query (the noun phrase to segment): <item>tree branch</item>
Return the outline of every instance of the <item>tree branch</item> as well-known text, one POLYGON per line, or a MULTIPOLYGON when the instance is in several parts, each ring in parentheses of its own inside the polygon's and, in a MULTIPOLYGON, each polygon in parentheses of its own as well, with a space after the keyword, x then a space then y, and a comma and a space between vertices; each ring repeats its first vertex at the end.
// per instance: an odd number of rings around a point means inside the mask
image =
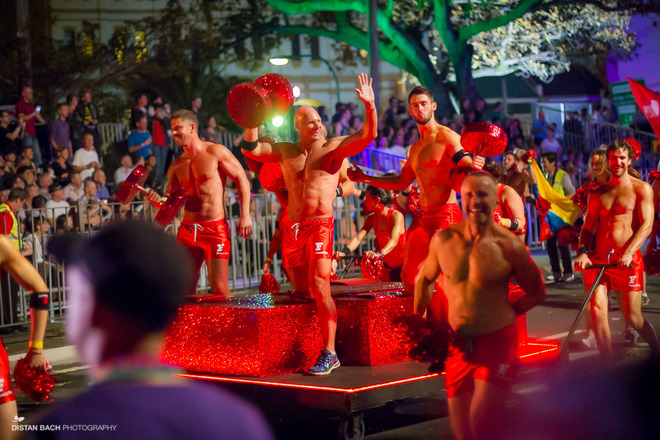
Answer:
MULTIPOLYGON (((471 38, 479 33, 486 32, 507 24, 521 17, 526 13, 530 11, 532 7, 539 3, 543 3, 543 0, 522 0, 517 6, 508 12, 498 17, 485 21, 480 21, 461 28, 458 32, 458 41, 461 43, 467 42, 471 38)), ((544 8, 545 10, 545 4, 543 4, 544 8)))
POLYGON ((366 1, 360 0, 325 0, 323 1, 313 0, 291 1, 285 0, 264 0, 276 9, 288 15, 307 14, 318 12, 340 12, 352 10, 363 13, 368 13, 367 9, 368 5, 366 1))

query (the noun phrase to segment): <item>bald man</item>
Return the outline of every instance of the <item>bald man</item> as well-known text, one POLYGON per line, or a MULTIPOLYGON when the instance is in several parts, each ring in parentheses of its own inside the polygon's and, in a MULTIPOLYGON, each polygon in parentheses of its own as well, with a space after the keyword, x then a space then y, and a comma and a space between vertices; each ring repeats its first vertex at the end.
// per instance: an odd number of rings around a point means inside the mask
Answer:
POLYGON ((362 129, 351 135, 326 139, 326 130, 316 110, 310 107, 301 107, 295 114, 295 125, 300 140, 295 143, 280 142, 274 143, 258 142, 258 128, 247 129, 241 142, 242 152, 249 158, 259 162, 280 162, 289 196, 288 215, 284 231, 291 235, 282 241, 291 243, 291 249, 286 249, 284 267, 305 268, 310 292, 316 303, 324 341, 324 348, 315 365, 306 372, 313 375, 327 375, 340 364, 335 351, 335 337, 337 321, 337 311, 330 292, 330 280, 333 237, 334 233, 333 202, 338 193, 337 188, 344 158, 360 153, 377 135, 377 116, 371 78, 362 72, 358 77, 357 96, 365 103, 366 119, 362 129))

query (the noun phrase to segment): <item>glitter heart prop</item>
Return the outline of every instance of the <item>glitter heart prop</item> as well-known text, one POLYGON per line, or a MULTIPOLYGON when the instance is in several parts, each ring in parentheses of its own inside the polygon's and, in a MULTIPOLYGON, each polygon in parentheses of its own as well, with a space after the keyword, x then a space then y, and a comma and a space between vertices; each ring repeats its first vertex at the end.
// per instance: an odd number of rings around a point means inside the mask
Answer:
POLYGON ((461 144, 465 150, 475 155, 484 156, 495 156, 504 152, 508 141, 507 136, 501 128, 495 125, 482 122, 475 122, 465 125, 461 133, 461 144))

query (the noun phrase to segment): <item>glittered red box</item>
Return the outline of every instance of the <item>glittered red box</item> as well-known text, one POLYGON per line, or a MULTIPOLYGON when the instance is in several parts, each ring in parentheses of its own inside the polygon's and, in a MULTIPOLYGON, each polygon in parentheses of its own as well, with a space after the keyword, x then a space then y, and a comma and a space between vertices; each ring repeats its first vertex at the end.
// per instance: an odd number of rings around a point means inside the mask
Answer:
POLYGON ((408 354, 409 346, 406 342, 406 336, 402 327, 397 323, 397 319, 412 312, 413 300, 412 296, 403 296, 401 292, 370 292, 348 297, 335 298, 338 312, 337 343, 337 349, 340 361, 345 365, 379 365, 409 360, 408 354))
POLYGON ((313 365, 323 345, 314 303, 310 301, 291 298, 285 295, 257 294, 243 297, 202 301, 196 304, 186 304, 179 309, 178 316, 165 335, 163 358, 189 371, 230 375, 261 377, 293 372, 313 365))

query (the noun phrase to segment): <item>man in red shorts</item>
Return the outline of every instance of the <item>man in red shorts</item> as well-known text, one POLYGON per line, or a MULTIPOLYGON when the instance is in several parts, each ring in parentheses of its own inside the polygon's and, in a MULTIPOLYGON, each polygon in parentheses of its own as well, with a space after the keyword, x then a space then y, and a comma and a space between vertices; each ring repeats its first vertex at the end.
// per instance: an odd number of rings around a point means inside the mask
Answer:
POLYGON ((413 89, 409 96, 409 112, 416 122, 421 137, 410 147, 409 157, 398 176, 380 177, 367 176, 355 165, 348 173, 350 179, 357 182, 362 182, 393 191, 404 191, 416 178, 420 191, 421 213, 408 228, 402 272, 402 280, 407 290, 411 291, 415 283, 415 279, 428 253, 428 247, 432 236, 437 230, 446 228, 462 220, 462 213, 457 203, 456 195, 449 182, 449 174, 452 168, 457 165, 479 168, 483 165, 483 158, 475 159, 474 164, 470 154, 461 147, 459 135, 450 129, 439 124, 433 116, 437 106, 429 89, 419 86, 413 89))
POLYGON ((366 105, 366 118, 362 129, 351 135, 326 139, 324 126, 316 110, 310 107, 302 107, 296 112, 295 123, 300 139, 297 143, 284 142, 272 143, 258 142, 258 128, 250 128, 245 131, 241 146, 243 152, 247 157, 260 162, 277 162, 281 165, 289 196, 288 217, 282 244, 291 243, 290 248, 282 248, 288 257, 288 267, 305 270, 310 292, 315 300, 325 346, 316 363, 306 373, 314 375, 327 375, 340 364, 335 351, 335 337, 337 322, 337 312, 330 290, 330 279, 334 228, 333 201, 338 194, 340 172, 345 158, 360 153, 377 135, 377 117, 371 80, 362 72, 358 77, 357 95, 366 105))
MULTIPOLYGON (((586 216, 580 237, 580 246, 575 264, 576 270, 583 270, 591 264, 601 264, 616 263, 619 267, 606 270, 602 277, 591 301, 591 312, 596 340, 602 357, 609 363, 613 362, 612 342, 608 319, 608 295, 610 290, 621 290, 621 310, 626 322, 636 330, 647 342, 651 350, 657 353, 660 349, 655 331, 650 323, 642 317, 641 309, 643 274, 644 268, 640 252, 641 247, 649 236, 652 228, 654 215, 653 202, 653 191, 649 184, 631 176, 627 171, 632 162, 633 151, 631 146, 625 141, 615 140, 607 146, 607 159, 611 174, 609 181, 592 192, 588 200, 586 216), (597 236, 591 231, 598 230, 597 236)), ((588 289, 594 284, 598 271, 593 269, 585 271, 584 282, 588 289)))
MULTIPOLYGON (((43 342, 48 318, 49 302, 48 288, 36 269, 23 257, 9 238, 4 235, 0 235, 0 267, 27 290, 31 292, 29 304, 30 309, 31 325, 30 343, 25 358, 29 366, 45 370, 49 367, 44 354, 43 342)), ((16 398, 11 379, 8 356, 4 346, 0 340, 0 438, 5 439, 10 438, 12 431, 12 426, 18 425, 16 398)))
POLYGON ((465 179, 461 190, 463 210, 466 214, 466 220, 436 233, 432 238, 428 255, 415 287, 414 312, 424 314, 431 301, 434 284, 438 278, 448 299, 448 323, 453 333, 446 365, 445 387, 447 392, 450 421, 453 433, 457 439, 493 438, 491 430, 498 427, 507 394, 517 369, 517 336, 514 324, 515 317, 522 314, 543 301, 545 290, 540 271, 531 258, 524 244, 506 229, 494 223, 491 213, 497 204, 497 182, 491 175, 484 172, 474 172, 465 179), (508 286, 512 276, 516 279, 525 294, 513 306, 508 300, 508 286))
MULTIPOLYGON (((224 199, 224 187, 227 176, 238 185, 241 213, 237 227, 239 235, 244 239, 252 233, 252 222, 249 215, 250 193, 249 181, 240 163, 225 146, 203 141, 198 136, 198 121, 194 113, 188 110, 179 110, 171 115, 172 132, 173 138, 178 145, 183 148, 183 154, 172 163, 168 171, 168 183, 166 195, 180 187, 184 188, 188 197, 184 209, 184 218, 178 232, 177 241, 189 250, 195 262, 198 274, 203 262, 207 265, 209 280, 213 293, 231 297, 228 285, 228 263, 231 247, 229 224, 225 216, 224 199)), ((148 199, 161 203, 166 199, 151 191, 148 199)))

